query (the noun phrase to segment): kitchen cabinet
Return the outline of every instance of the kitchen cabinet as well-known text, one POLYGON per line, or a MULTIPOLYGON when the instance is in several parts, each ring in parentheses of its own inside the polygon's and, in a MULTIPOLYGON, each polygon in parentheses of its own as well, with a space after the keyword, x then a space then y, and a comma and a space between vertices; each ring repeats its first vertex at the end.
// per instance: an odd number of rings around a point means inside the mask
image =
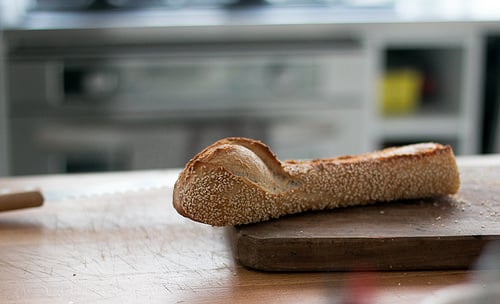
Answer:
POLYGON ((358 119, 363 111, 364 90, 369 80, 366 73, 366 53, 356 42, 342 43, 333 38, 325 41, 314 41, 306 45, 295 41, 284 41, 277 43, 256 42, 243 48, 249 42, 239 41, 235 46, 220 42, 209 45, 200 42, 175 47, 164 45, 153 50, 146 46, 137 46, 139 53, 111 48, 105 53, 67 55, 70 50, 51 47, 42 54, 29 55, 13 52, 7 65, 9 95, 11 103, 10 122, 12 130, 16 135, 12 140, 13 172, 19 174, 148 169, 155 168, 181 167, 192 157, 206 146, 223 137, 236 136, 250 137, 264 141, 282 158, 310 158, 329 157, 349 153, 362 153, 366 148, 366 125, 358 119))
MULTIPOLYGON (((481 21, 399 19, 389 15, 377 20, 366 19, 338 20, 324 12, 315 11, 316 21, 297 13, 269 10, 265 15, 240 13, 244 18, 228 18, 217 11, 203 12, 195 25, 173 13, 160 13, 142 25, 143 18, 132 19, 130 25, 109 23, 90 29, 84 21, 101 17, 86 15, 69 24, 55 15, 50 19, 33 18, 5 31, 9 114, 12 162, 11 174, 29 174, 31 166, 16 168, 17 164, 29 164, 17 158, 25 153, 29 144, 15 146, 22 132, 40 148, 37 158, 46 153, 47 164, 43 167, 55 172, 69 166, 53 161, 65 159, 62 155, 74 147, 73 139, 87 140, 85 147, 102 145, 85 130, 81 135, 73 134, 66 144, 56 137, 62 135, 50 123, 27 132, 26 127, 42 120, 52 121, 68 132, 82 131, 82 126, 92 124, 102 127, 96 134, 109 134, 114 158, 105 151, 96 163, 109 162, 100 167, 115 169, 141 169, 157 167, 179 167, 206 145, 223 136, 248 136, 265 141, 282 158, 315 158, 367 152, 387 146, 423 141, 435 141, 452 145, 457 155, 481 153, 481 131, 483 48, 484 33, 500 30, 496 23, 481 21), (389 73, 409 71, 420 80, 411 109, 398 113, 387 113, 382 110, 381 82, 389 73), (166 152, 165 159, 154 161, 152 154, 139 146, 154 146, 166 152), (173 145, 160 145, 159 134, 163 134, 173 145)), ((73 155, 69 158, 81 163, 86 161, 73 155)))

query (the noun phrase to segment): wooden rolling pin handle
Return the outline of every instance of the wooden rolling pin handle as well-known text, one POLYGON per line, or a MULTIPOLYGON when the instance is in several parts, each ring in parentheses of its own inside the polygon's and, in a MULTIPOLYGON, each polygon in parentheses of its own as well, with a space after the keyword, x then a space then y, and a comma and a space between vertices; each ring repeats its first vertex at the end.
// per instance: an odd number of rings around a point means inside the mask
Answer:
POLYGON ((40 191, 33 190, 35 191, 29 191, 12 193, 4 194, 0 195, 0 212, 26 208, 38 207, 43 205, 44 199, 40 191))

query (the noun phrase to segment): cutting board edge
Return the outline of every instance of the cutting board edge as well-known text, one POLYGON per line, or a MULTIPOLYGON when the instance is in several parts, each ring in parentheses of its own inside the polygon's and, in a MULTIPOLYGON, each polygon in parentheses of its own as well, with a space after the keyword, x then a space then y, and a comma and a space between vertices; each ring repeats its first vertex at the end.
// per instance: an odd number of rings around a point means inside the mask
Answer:
POLYGON ((233 255, 241 265, 256 270, 273 272, 314 271, 350 271, 362 269, 367 269, 381 271, 402 271, 448 269, 469 269, 477 259, 484 246, 491 241, 500 240, 500 236, 496 235, 408 237, 383 238, 361 237, 332 238, 329 243, 325 238, 320 240, 302 239, 285 239, 280 240, 264 238, 255 238, 238 232, 237 228, 232 228, 233 255), (412 263, 404 259, 404 253, 394 257, 394 252, 404 252, 404 250, 419 252, 412 263), (367 247, 372 248, 371 244, 379 248, 378 255, 369 255, 362 249, 367 247), (323 252, 335 252, 335 254, 327 255, 323 252))

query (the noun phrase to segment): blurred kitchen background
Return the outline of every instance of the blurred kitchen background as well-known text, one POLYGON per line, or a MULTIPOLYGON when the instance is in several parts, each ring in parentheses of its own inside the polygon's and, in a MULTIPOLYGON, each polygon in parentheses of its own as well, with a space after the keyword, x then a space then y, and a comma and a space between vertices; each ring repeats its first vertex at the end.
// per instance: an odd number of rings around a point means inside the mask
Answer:
POLYGON ((244 136, 263 140, 282 158, 315 158, 367 152, 387 146, 423 141, 434 141, 451 144, 457 154, 500 153, 499 99, 500 93, 500 5, 497 1, 310 0, 35 0, 0 1, 0 58, 0 175, 20 175, 182 167, 196 153, 219 138, 230 136, 244 136))

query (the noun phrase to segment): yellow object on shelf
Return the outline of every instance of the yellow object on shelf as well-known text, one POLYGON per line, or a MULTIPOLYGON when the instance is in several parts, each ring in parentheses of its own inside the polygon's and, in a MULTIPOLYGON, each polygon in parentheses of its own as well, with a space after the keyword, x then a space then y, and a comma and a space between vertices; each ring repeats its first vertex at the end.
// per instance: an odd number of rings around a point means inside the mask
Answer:
POLYGON ((422 75, 417 70, 409 68, 405 68, 401 69, 387 71, 383 77, 380 90, 381 112, 385 115, 410 114, 416 111, 421 95, 422 75))

